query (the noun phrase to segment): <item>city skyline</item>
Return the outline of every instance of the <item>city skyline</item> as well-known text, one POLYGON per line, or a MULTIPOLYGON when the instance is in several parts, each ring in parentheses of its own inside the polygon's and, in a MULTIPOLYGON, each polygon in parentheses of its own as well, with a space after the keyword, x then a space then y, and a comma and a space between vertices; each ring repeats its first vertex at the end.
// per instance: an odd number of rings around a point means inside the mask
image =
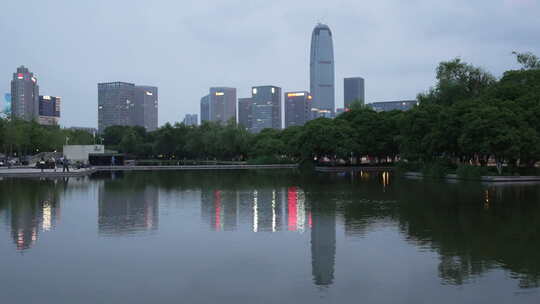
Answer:
POLYGON ((238 92, 247 92, 251 86, 268 83, 282 87, 283 92, 309 88, 309 34, 318 19, 331 26, 334 35, 336 66, 336 107, 342 107, 343 93, 340 83, 343 78, 360 75, 367 80, 366 101, 411 99, 434 84, 434 68, 438 62, 459 56, 468 62, 473 62, 498 76, 506 69, 519 68, 511 51, 529 51, 540 54, 540 42, 529 38, 540 23, 535 13, 540 5, 534 1, 489 1, 444 3, 438 10, 434 10, 430 1, 420 1, 414 5, 379 3, 363 6, 353 1, 344 1, 340 7, 330 8, 323 1, 300 1, 280 7, 279 3, 268 3, 261 6, 244 5, 234 1, 215 6, 203 1, 179 13, 174 2, 126 6, 121 1, 103 6, 97 3, 82 4, 63 1, 52 3, 8 2, 0 14, 0 33, 11 42, 4 47, 0 59, 0 89, 2 94, 9 92, 10 73, 18 66, 24 64, 37 74, 41 85, 66 100, 60 122, 62 126, 96 126, 97 118, 95 84, 114 79, 121 79, 136 83, 151 83, 159 87, 161 99, 159 124, 178 121, 184 114, 198 112, 200 93, 217 83, 237 88, 238 92), (265 25, 255 22, 263 12, 280 22, 265 25), (35 18, 40 20, 40 31, 32 31, 33 26, 18 20, 35 18), (52 39, 56 42, 44 52, 34 52, 35 46, 48 44, 52 39), (100 33, 116 30, 127 33, 122 39, 100 33), (494 17, 507 21, 499 25, 487 21, 494 17), (78 22, 82 13, 89 18, 85 25, 78 22), (427 18, 411 20, 421 11, 427 18), (134 18, 117 18, 120 13, 134 18), (460 26, 448 26, 457 19, 460 26), (63 20, 62 27, 57 24, 58 17, 63 20), (171 40, 171 36, 184 38, 171 40), (213 21, 201 23, 200 19, 213 21))

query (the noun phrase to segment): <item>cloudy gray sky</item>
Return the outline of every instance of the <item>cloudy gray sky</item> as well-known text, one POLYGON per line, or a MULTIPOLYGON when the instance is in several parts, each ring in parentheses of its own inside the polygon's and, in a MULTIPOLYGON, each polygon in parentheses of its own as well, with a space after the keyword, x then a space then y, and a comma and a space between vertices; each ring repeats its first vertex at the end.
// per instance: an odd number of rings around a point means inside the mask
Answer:
POLYGON ((270 84, 282 87, 284 91, 309 89, 309 47, 312 28, 319 21, 329 24, 334 34, 336 70, 336 106, 343 106, 342 77, 361 76, 366 79, 366 98, 368 102, 411 98, 433 85, 435 68, 438 62, 458 56, 467 61, 483 67, 498 76, 507 69, 517 68, 512 51, 531 51, 540 55, 540 0, 411 0, 407 1, 395 0, 366 1, 356 0, 220 0, 209 1, 159 0, 27 0, 23 1, 2 1, 0 8, 0 92, 9 92, 10 79, 17 66, 24 64, 39 76, 40 94, 63 96, 61 124, 65 126, 97 126, 97 82, 122 81, 159 86, 159 123, 181 121, 186 113, 199 113, 199 98, 205 94, 210 86, 229 86, 238 88, 238 97, 250 96, 250 86, 270 84))

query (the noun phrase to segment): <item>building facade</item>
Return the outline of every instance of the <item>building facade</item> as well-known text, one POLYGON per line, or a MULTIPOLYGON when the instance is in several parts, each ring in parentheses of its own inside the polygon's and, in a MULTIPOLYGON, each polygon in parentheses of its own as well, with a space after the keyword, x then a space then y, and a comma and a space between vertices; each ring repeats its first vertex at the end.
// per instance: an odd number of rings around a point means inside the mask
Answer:
POLYGON ((222 87, 211 87, 210 90, 209 110, 210 120, 217 122, 225 123, 232 119, 236 122, 236 88, 222 87))
POLYGON ((253 117, 252 112, 253 102, 252 98, 239 98, 238 101, 238 124, 241 125, 247 129, 251 129, 252 125, 252 119, 253 117))
POLYGON ((403 100, 401 101, 376 102, 368 104, 367 106, 378 112, 397 110, 403 111, 407 111, 411 109, 419 104, 417 100, 403 100))
POLYGON ((344 78, 344 108, 349 109, 352 103, 356 101, 360 102, 361 106, 365 104, 365 82, 363 78, 359 77, 353 77, 349 78, 344 78))
POLYGON ((98 83, 98 129, 101 134, 107 127, 118 125, 123 126, 139 126, 144 127, 149 131, 157 130, 158 120, 158 93, 156 87, 146 86, 137 86, 133 83, 119 82, 112 82, 108 83, 98 83))
POLYGON ((58 125, 60 117, 61 98, 53 96, 39 96, 39 117, 38 122, 43 125, 58 125))
POLYGON ((14 74, 11 83, 11 117, 30 121, 32 120, 39 121, 39 87, 37 83, 37 78, 25 66, 20 66, 14 74))
POLYGON ((186 114, 183 120, 183 124, 187 126, 198 126, 198 115, 196 114, 186 114))
POLYGON ((207 96, 202 97, 200 101, 200 110, 201 120, 201 124, 206 121, 210 121, 210 95, 205 95, 207 96))
POLYGON ((259 86, 257 87, 252 87, 252 99, 253 103, 252 108, 252 121, 250 131, 254 133, 257 133, 266 128, 280 129, 282 128, 281 107, 281 88, 274 86, 259 86))
POLYGON ((312 96, 308 92, 304 91, 299 91, 295 92, 286 92, 284 95, 285 119, 285 128, 293 126, 300 126, 304 125, 307 121, 311 120, 312 116, 311 110, 312 106, 312 96))
POLYGON ((98 129, 101 134, 107 127, 118 125, 123 126, 127 126, 132 124, 131 116, 132 118, 134 111, 134 91, 135 86, 133 83, 117 82, 112 82, 108 83, 98 83, 98 129))
POLYGON ((138 126, 142 126, 148 131, 153 131, 157 129, 158 125, 158 88, 151 86, 135 86, 134 99, 134 119, 133 124, 138 126))
POLYGON ((312 34, 310 58, 310 92, 313 97, 313 106, 318 109, 331 111, 333 113, 335 110, 335 96, 334 59, 332 33, 330 29, 327 25, 319 23, 314 29, 312 34))

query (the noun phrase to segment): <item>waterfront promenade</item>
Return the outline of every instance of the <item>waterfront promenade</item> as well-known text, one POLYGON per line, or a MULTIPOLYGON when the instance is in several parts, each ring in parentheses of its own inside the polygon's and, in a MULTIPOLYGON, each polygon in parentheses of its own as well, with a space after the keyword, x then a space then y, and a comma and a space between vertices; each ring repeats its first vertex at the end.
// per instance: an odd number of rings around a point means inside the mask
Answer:
MULTIPOLYGON (((490 183, 501 183, 520 182, 518 183, 527 182, 540 182, 540 176, 481 176, 479 180, 474 178, 473 181, 478 181, 490 183)), ((424 174, 417 172, 408 172, 403 175, 408 178, 419 179, 424 178, 424 174)), ((447 180, 470 180, 468 179, 460 178, 457 174, 447 174, 445 178, 447 180)))
POLYGON ((0 177, 31 178, 50 178, 73 177, 77 177, 89 175, 95 172, 118 171, 177 171, 200 170, 208 171, 209 170, 257 170, 280 169, 294 169, 298 168, 298 164, 282 164, 278 165, 198 165, 176 166, 98 166, 89 168, 75 169, 70 169, 70 172, 64 172, 60 169, 55 170, 53 169, 46 169, 42 172, 40 169, 32 168, 0 168, 0 177))

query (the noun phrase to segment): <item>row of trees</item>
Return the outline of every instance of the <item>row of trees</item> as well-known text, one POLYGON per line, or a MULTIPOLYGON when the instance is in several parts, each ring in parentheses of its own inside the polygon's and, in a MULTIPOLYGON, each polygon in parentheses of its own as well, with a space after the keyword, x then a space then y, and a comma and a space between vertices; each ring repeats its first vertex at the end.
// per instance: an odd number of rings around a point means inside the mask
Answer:
MULTIPOLYGON (((375 112, 358 104, 352 106, 351 110, 333 119, 320 118, 309 122, 300 127, 292 127, 282 130, 267 129, 254 135, 232 121, 224 125, 208 122, 196 127, 182 124, 167 124, 152 133, 140 127, 114 126, 106 129, 102 135, 105 146, 138 158, 246 160, 285 161, 297 162, 316 159, 349 160, 367 156, 373 159, 395 159, 399 157, 424 163, 445 160, 457 163, 474 161, 484 165, 491 158, 495 158, 498 163, 518 164, 532 166, 540 159, 540 61, 533 54, 516 54, 518 61, 524 67, 520 70, 507 71, 499 80, 484 70, 457 59, 442 63, 437 67, 436 86, 418 96, 419 105, 410 111, 375 112)), ((6 150, 13 149, 24 152, 59 149, 67 137, 71 138, 70 143, 91 143, 92 139, 83 134, 66 134, 67 130, 18 121, 0 121, 0 145, 6 150)))
POLYGON ((86 131, 79 130, 63 129, 57 126, 43 126, 33 121, 0 119, 0 153, 7 155, 32 155, 44 151, 62 151, 62 146, 68 142, 71 144, 90 144, 94 143, 94 136, 86 131))

